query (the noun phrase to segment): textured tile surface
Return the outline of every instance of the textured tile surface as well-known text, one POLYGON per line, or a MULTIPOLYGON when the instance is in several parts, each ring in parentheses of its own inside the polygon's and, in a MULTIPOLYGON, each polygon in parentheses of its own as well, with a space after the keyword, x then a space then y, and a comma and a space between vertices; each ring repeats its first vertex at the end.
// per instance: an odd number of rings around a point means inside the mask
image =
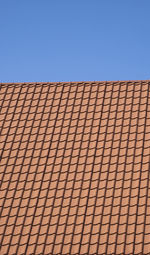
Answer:
POLYGON ((92 254, 150 254, 150 81, 132 81, 130 82, 103 82, 59 83, 1 84, 0 99, 1 112, 0 117, 0 222, 0 255, 9 254, 92 254))

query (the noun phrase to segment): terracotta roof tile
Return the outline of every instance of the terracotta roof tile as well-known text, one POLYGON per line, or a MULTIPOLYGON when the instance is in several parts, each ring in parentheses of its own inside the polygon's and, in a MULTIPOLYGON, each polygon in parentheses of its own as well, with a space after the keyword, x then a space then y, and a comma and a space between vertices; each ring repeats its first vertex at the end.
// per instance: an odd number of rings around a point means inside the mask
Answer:
POLYGON ((119 81, 117 82, 92 82, 58 83, 43 83, 1 84, 0 97, 1 112, 0 117, 0 154, 1 158, 0 163, 0 254, 20 254, 119 254, 150 254, 150 122, 150 81, 119 81))

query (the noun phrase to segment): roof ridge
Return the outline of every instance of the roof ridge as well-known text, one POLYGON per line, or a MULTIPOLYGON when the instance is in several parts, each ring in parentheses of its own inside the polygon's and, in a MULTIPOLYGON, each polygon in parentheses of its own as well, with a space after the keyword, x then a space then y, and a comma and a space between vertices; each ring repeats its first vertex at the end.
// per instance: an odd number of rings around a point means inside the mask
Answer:
POLYGON ((113 81, 109 80, 110 81, 104 80, 106 81, 64 81, 58 82, 60 81, 56 82, 43 82, 45 81, 41 82, 4 82, 0 83, 0 85, 23 85, 28 84, 26 85, 31 84, 61 84, 76 83, 74 84, 83 83, 91 83, 89 84, 94 83, 112 83, 127 82, 133 82, 131 83, 135 82, 133 83, 138 82, 150 82, 150 80, 111 80, 113 81))

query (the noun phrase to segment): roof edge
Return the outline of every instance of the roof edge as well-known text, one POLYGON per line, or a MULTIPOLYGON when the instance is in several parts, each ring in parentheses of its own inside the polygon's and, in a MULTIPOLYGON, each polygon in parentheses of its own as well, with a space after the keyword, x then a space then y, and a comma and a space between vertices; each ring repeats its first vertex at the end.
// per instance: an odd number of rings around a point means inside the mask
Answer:
POLYGON ((35 84, 63 84, 66 83, 64 84, 68 83, 66 84, 74 83, 72 84, 76 83, 74 84, 83 83, 109 83, 124 82, 133 82, 131 83, 135 82, 133 83, 138 82, 150 82, 150 80, 116 80, 112 81, 108 80, 110 81, 104 80, 106 81, 70 81, 64 82, 66 81, 56 82, 45 82, 47 81, 39 82, 7 82, 9 83, 5 82, 7 83, 4 82, 0 83, 0 85, 25 85, 26 83, 26 85, 30 84, 28 85, 35 84))

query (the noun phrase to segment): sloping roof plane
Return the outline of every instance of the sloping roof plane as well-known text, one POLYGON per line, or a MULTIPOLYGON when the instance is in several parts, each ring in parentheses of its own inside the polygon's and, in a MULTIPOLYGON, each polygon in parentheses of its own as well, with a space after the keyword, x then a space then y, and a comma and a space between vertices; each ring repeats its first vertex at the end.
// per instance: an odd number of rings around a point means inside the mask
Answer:
POLYGON ((117 82, 81 82, 59 83, 41 83, 1 84, 0 97, 0 191, 0 255, 45 254, 90 254, 109 255, 150 254, 150 81, 119 81, 117 82))

